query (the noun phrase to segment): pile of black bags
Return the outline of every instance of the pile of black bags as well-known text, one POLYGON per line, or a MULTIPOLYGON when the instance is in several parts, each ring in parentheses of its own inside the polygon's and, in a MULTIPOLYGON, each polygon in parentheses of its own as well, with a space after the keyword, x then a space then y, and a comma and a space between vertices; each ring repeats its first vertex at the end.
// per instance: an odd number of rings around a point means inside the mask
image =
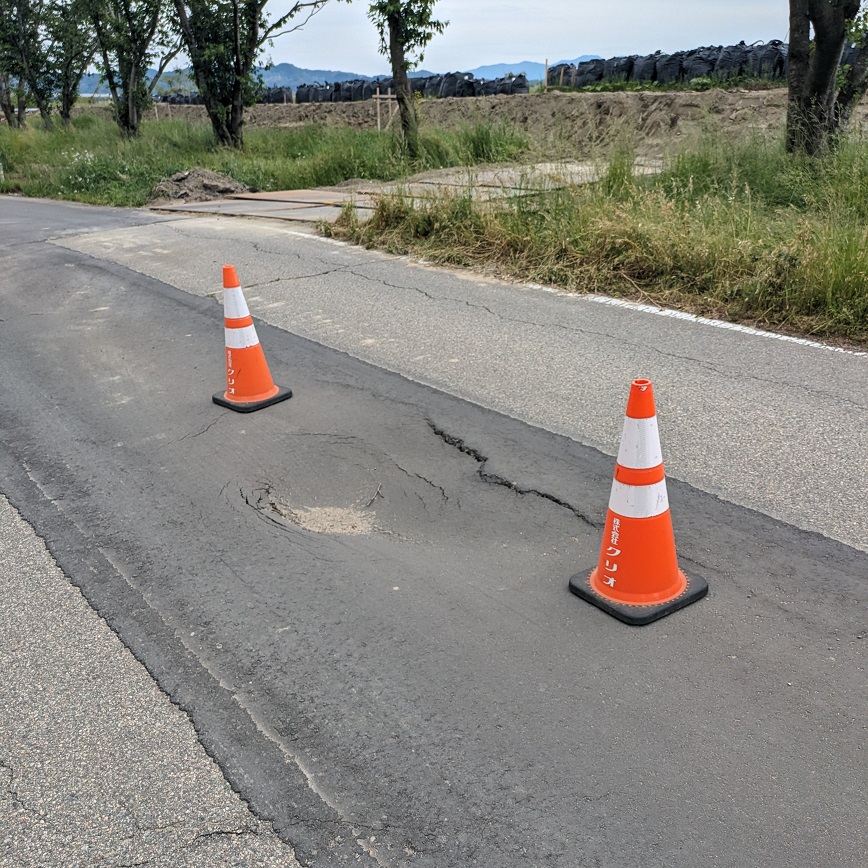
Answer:
MULTIPOLYGON (((412 91, 426 97, 443 97, 490 96, 500 94, 517 94, 528 93, 529 87, 526 74, 512 75, 492 80, 477 79, 471 74, 458 72, 426 77, 415 77, 410 79, 412 91)), ((359 101, 370 99, 378 92, 384 96, 394 92, 394 81, 390 78, 359 80, 320 84, 303 84, 296 89, 295 102, 304 103, 359 101)), ((270 90, 262 102, 283 102, 283 99, 269 99, 270 90)))
MULTIPOLYGON (((788 45, 778 39, 765 43, 702 47, 692 50, 666 54, 659 51, 652 54, 588 60, 577 64, 561 63, 548 69, 548 87, 581 88, 603 82, 630 81, 665 84, 688 83, 697 79, 714 77, 719 80, 747 77, 755 79, 784 80, 787 76, 788 45)), ((371 99, 378 92, 383 95, 395 92, 392 78, 382 78, 298 85, 294 95, 290 87, 272 87, 262 90, 257 96, 257 102, 270 104, 355 102, 371 99)), ((478 79, 469 73, 454 72, 410 79, 412 91, 426 97, 458 97, 524 94, 530 92, 526 74, 512 75, 492 80, 478 79)), ((171 104, 201 104, 200 95, 193 93, 167 95, 157 100, 171 104)), ((856 46, 847 46, 841 64, 850 62, 856 46)))
POLYGON ((654 82, 661 84, 687 83, 698 78, 714 77, 724 80, 743 76, 773 80, 786 79, 787 72, 788 45, 777 39, 766 43, 747 45, 743 42, 732 46, 703 47, 692 50, 666 54, 659 51, 651 55, 618 57, 607 60, 591 60, 575 64, 559 64, 549 69, 548 82, 549 87, 580 88, 606 81, 619 81, 654 82))

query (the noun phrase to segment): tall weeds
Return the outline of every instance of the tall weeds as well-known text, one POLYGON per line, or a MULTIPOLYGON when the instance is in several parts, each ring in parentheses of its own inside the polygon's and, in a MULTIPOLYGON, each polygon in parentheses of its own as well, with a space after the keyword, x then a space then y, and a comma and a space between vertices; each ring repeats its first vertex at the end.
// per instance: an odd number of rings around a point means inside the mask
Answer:
POLYGON ((333 232, 397 252, 415 252, 431 260, 496 270, 502 276, 575 290, 623 295, 706 314, 807 334, 868 342, 868 144, 855 138, 826 160, 794 159, 779 143, 756 139, 737 144, 710 137, 671 157, 657 176, 634 176, 632 155, 622 147, 606 160, 596 183, 525 196, 493 204, 476 201, 469 190, 462 195, 412 204, 395 197, 381 199, 372 221, 359 225, 348 213, 333 232))
POLYGON ((12 130, 0 124, 0 158, 6 180, 0 184, 0 192, 19 192, 25 195, 74 200, 96 204, 140 206, 148 202, 157 183, 177 172, 198 166, 225 174, 257 190, 299 189, 335 185, 352 178, 393 180, 421 170, 514 159, 527 145, 522 138, 506 127, 479 125, 452 132, 434 130, 422 134, 422 159, 410 163, 396 135, 313 125, 289 129, 252 129, 246 132, 243 152, 217 148, 209 125, 173 120, 145 121, 137 138, 129 141, 118 136, 116 125, 96 115, 82 114, 75 118, 71 129, 41 130, 37 122, 23 130, 12 130))

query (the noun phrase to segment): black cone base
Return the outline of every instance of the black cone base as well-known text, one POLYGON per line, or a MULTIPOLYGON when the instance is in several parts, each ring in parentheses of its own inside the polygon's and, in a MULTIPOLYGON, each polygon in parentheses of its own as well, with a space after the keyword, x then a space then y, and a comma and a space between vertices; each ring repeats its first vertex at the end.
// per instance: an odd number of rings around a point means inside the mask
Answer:
POLYGON ((590 572, 571 576, 568 589, 577 596, 596 606, 624 623, 636 626, 645 625, 664 617, 704 597, 708 591, 707 581, 702 578, 694 576, 688 579, 687 589, 675 599, 660 604, 638 605, 626 604, 610 600, 598 594, 589 583, 590 572))
POLYGON ((291 398, 293 394, 291 388, 280 387, 278 391, 274 396, 263 400, 251 402, 246 402, 232 401, 227 399, 224 392, 217 393, 212 396, 213 402, 217 404, 238 412, 247 413, 255 411, 291 398))

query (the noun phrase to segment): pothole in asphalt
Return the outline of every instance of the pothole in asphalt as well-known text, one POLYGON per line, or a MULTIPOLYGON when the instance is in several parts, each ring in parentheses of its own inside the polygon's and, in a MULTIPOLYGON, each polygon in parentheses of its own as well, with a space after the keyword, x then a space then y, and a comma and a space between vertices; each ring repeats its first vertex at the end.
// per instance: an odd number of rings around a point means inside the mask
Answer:
POLYGON ((271 488, 267 487, 255 489, 252 493, 241 492, 246 503, 266 518, 281 524, 289 523, 314 533, 336 535, 357 535, 371 533, 374 529, 374 513, 355 506, 345 507, 307 507, 291 505, 277 495, 271 488))

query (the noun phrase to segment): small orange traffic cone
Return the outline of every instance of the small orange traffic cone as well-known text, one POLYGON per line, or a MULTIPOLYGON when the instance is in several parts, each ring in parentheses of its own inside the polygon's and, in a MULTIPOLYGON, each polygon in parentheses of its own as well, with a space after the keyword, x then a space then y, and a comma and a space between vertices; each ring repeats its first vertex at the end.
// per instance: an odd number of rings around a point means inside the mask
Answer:
POLYGON ((646 379, 637 379, 632 383, 614 476, 598 564, 589 577, 578 573, 570 579, 569 588, 575 594, 629 625, 644 625, 663 617, 703 597, 708 591, 707 581, 696 576, 689 580, 678 567, 659 437, 652 383, 646 379))
POLYGON ((234 267, 226 264, 223 268, 224 296, 224 314, 227 387, 225 392, 213 394, 213 402, 239 412, 251 412, 292 397, 292 390, 274 384, 234 267))

